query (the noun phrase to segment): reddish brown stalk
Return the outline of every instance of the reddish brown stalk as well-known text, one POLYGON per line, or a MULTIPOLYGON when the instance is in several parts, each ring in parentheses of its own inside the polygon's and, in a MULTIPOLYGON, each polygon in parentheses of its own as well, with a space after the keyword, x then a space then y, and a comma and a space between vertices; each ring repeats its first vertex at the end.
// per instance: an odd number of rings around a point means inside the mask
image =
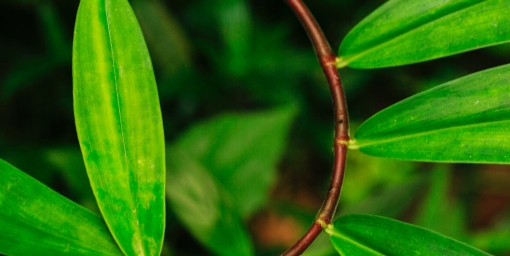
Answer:
POLYGON ((330 87, 334 107, 335 125, 334 160, 334 164, 333 171, 328 193, 318 214, 313 224, 301 239, 283 255, 288 256, 301 255, 315 239, 326 225, 330 224, 337 207, 343 181, 347 148, 347 144, 349 140, 349 125, 347 109, 343 88, 335 65, 336 56, 332 51, 330 46, 317 22, 304 3, 300 0, 286 0, 289 5, 297 15, 308 34, 312 42, 319 61, 327 79, 330 87))

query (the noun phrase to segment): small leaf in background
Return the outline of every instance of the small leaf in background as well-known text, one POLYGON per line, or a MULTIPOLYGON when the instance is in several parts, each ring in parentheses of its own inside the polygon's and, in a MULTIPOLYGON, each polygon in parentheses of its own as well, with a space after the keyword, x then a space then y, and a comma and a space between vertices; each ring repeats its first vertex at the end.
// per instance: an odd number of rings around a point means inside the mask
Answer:
POLYGON ((62 175, 68 187, 72 193, 77 198, 76 202, 80 203, 81 205, 94 212, 100 214, 99 210, 90 185, 81 153, 79 147, 61 147, 57 148, 46 149, 42 152, 42 156, 48 164, 49 164, 58 172, 62 175))
POLYGON ((416 175, 416 166, 413 162, 395 160, 369 156, 358 151, 350 151, 346 164, 346 174, 342 190, 342 198, 341 203, 345 206, 349 206, 358 203, 362 200, 374 194, 374 190, 386 188, 394 187, 407 182, 416 175))
POLYGON ((36 10, 39 16, 43 31, 48 51, 55 59, 68 63, 70 59, 72 50, 71 42, 67 39, 64 28, 63 24, 55 7, 54 3, 44 1, 37 4, 36 10))
POLYGON ((508 255, 510 252, 510 245, 509 240, 510 234, 510 230, 508 226, 504 227, 499 227, 486 231, 478 233, 472 236, 469 241, 470 244, 478 248, 482 248, 487 251, 496 255, 508 255))
POLYGON ((402 222, 382 217, 370 215, 346 215, 336 220, 333 225, 329 225, 326 229, 334 246, 340 255, 389 255, 398 256, 427 255, 434 256, 439 255, 449 256, 484 255, 490 255, 479 250, 435 232, 419 227, 402 222))
POLYGON ((0 172, 1 176, 0 183, 0 253, 11 255, 24 255, 31 256, 35 254, 44 255, 123 255, 116 244, 102 219, 96 215, 52 190, 6 162, 0 159, 0 172))
POLYGON ((213 252, 218 255, 226 256, 245 255, 254 255, 253 246, 246 229, 239 214, 233 205, 228 202, 226 193, 222 188, 214 179, 209 170, 186 151, 176 148, 167 149, 168 156, 167 165, 168 170, 167 177, 167 194, 170 205, 175 213, 191 233, 203 244, 213 252))
POLYGON ((276 166, 283 153, 287 135, 295 109, 290 107, 280 109, 249 114, 230 114, 217 117, 191 128, 168 151, 167 180, 168 184, 167 193, 172 208, 183 223, 201 242, 220 255, 253 255, 251 242, 242 222, 263 205, 269 196, 269 190, 276 180, 276 166))
POLYGON ((53 57, 33 57, 35 58, 23 59, 18 61, 17 65, 12 68, 9 72, 2 80, 0 84, 0 102, 6 101, 19 91, 29 86, 47 76, 59 68, 69 63, 69 60, 63 61, 53 57))
POLYGON ((464 226, 466 222, 460 203, 450 196, 450 183, 452 175, 452 171, 450 169, 451 165, 437 164, 433 169, 431 175, 429 191, 422 202, 417 215, 416 219, 414 223, 419 226, 430 229, 450 237, 464 240, 467 234, 464 226))
POLYGON ((191 65, 191 53, 190 44, 183 30, 177 20, 171 14, 161 0, 132 0, 131 4, 142 29, 153 59, 155 66, 161 67, 162 71, 162 76, 167 77, 178 75, 177 73, 187 68, 191 65))
MULTIPOLYGON (((416 201, 416 198, 421 195, 426 183, 424 177, 417 176, 415 177, 409 177, 407 181, 397 185, 387 187, 382 190, 378 190, 370 196, 367 196, 363 201, 346 206, 347 207, 340 206, 339 211, 336 215, 361 214, 359 213, 378 215, 391 218, 397 218, 416 201)), ((395 170, 393 171, 397 172, 400 170, 395 170)))
POLYGON ((292 107, 286 107, 275 110, 248 114, 231 114, 218 117, 197 125, 188 131, 176 142, 175 147, 187 152, 208 169, 211 174, 228 193, 232 202, 236 204, 239 212, 243 218, 247 217, 262 205, 268 197, 269 190, 276 178, 276 165, 283 154, 290 125, 296 109, 292 107))
POLYGON ((227 67, 230 72, 238 76, 244 75, 248 71, 248 67, 251 51, 250 53, 252 38, 252 19, 247 0, 220 0, 215 5, 218 10, 216 14, 219 22, 220 32, 226 45, 226 52, 224 53, 227 57, 227 67))
POLYGON ((73 82, 74 110, 79 141, 90 182, 102 214, 116 241, 126 255, 159 255, 161 251, 165 224, 165 154, 163 129, 157 89, 150 57, 140 28, 137 23, 134 13, 126 0, 82 0, 78 12, 75 28, 73 51, 73 82))
POLYGON ((467 51, 502 43, 510 42, 510 20, 507 15, 510 10, 510 0, 467 0, 463 1, 453 0, 430 0, 426 1, 418 0, 394 0, 387 2, 368 16, 349 32, 340 46, 338 67, 348 66, 356 68, 377 68, 409 64, 438 58, 467 51))
POLYGON ((390 107, 376 114, 360 126, 355 135, 355 141, 350 148, 358 148, 361 152, 371 155, 406 160, 446 162, 483 163, 510 163, 510 137, 508 131, 510 123, 510 64, 480 72, 455 80, 413 96, 390 107))

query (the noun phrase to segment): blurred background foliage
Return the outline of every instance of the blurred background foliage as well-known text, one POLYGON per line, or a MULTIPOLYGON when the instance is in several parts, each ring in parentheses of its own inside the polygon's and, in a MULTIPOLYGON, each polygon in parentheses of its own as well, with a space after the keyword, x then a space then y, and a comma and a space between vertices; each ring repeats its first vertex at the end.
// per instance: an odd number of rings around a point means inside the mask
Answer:
MULTIPOLYGON (((168 214, 164 255, 276 255, 292 245, 310 225, 327 191, 332 160, 332 109, 328 87, 305 32, 285 1, 263 0, 190 0, 184 1, 130 0, 147 40, 158 83, 168 150, 168 214)), ((74 125, 72 105, 71 51, 74 22, 79 0, 0 0, 0 157, 66 196, 92 210, 97 211, 80 154, 74 125)), ((497 255, 510 255, 510 167, 499 165, 452 165, 405 162, 369 157, 352 150, 348 155, 347 171, 338 214, 369 213, 400 219, 438 231, 497 255)), ((341 69, 340 73, 346 90, 353 134, 356 126, 381 109, 409 96, 444 82, 478 71, 508 63, 510 59, 510 46, 502 45, 451 57, 408 66, 373 70, 341 69)), ((322 0, 306 1, 335 50, 352 27, 385 0, 322 0)), ((305 255, 335 255, 326 235, 321 235, 305 255)))

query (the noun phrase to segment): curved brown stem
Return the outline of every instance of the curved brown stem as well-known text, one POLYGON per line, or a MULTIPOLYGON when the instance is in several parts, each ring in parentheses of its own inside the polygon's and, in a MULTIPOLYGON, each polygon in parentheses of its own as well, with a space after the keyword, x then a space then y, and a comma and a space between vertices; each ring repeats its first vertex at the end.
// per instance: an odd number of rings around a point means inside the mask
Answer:
POLYGON ((349 139, 349 124, 347 108, 342 84, 339 77, 335 64, 336 56, 332 51, 330 46, 317 22, 304 3, 300 0, 286 0, 289 5, 297 15, 308 34, 311 40, 323 71, 328 81, 333 101, 335 121, 334 163, 333 171, 328 193, 318 214, 314 222, 310 228, 300 240, 283 255, 288 256, 298 255, 302 254, 315 239, 326 225, 330 224, 337 207, 343 181, 347 150, 347 146, 349 139))

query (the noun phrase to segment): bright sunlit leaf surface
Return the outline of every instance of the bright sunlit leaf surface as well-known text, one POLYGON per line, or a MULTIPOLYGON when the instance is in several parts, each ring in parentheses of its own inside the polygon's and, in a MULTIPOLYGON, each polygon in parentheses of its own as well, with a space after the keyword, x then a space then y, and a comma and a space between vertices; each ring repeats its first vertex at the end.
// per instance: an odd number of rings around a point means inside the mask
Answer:
POLYGON ((376 114, 360 126, 355 135, 355 142, 350 146, 370 155, 407 160, 445 162, 486 163, 510 163, 510 65, 506 65, 473 74, 447 83, 413 96, 394 105, 376 114))
POLYGON ((164 194, 165 174, 164 138, 157 90, 150 57, 141 31, 131 8, 126 0, 82 0, 78 12, 75 29, 73 52, 74 111, 80 144, 91 185, 103 216, 115 239, 126 255, 159 255, 161 250, 164 230, 165 208, 164 194))
POLYGON ((510 41, 510 20, 508 16, 510 9, 510 0, 393 0, 387 2, 363 20, 352 30, 347 35, 340 46, 338 67, 348 66, 356 68, 376 68, 409 64, 433 59, 510 41))
POLYGON ((420 255, 439 256, 460 256, 489 255, 477 249, 432 231, 402 222, 383 217, 371 215, 346 215, 336 220, 333 225, 327 226, 326 231, 330 236, 331 241, 338 252, 342 255, 354 255, 358 256, 381 255, 404 256, 420 255))
POLYGON ((113 239, 105 223, 100 217, 57 193, 6 162, 0 159, 0 254, 13 255, 84 255, 123 255, 113 239))
POLYGON ((171 207, 178 217, 196 238, 218 255, 254 255, 253 247, 243 222, 266 202, 271 188, 276 178, 276 166, 283 153, 287 135, 295 108, 282 108, 276 110, 247 114, 229 114, 214 118, 191 128, 168 150, 167 167, 167 193, 171 207))

